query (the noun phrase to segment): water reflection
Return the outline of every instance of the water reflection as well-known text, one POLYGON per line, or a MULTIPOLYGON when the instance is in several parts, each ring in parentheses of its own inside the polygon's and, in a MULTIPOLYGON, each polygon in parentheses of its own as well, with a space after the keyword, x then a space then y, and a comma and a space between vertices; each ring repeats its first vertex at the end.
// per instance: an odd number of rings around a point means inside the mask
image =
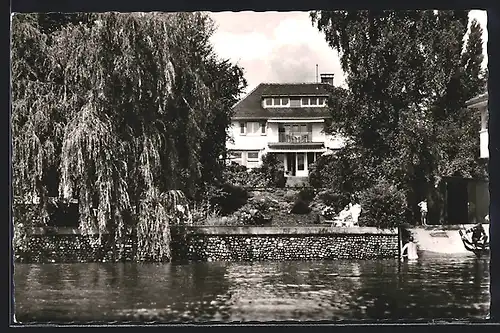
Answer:
POLYGON ((39 265, 17 264, 15 268, 15 307, 17 319, 21 321, 145 321, 243 321, 387 319, 486 318, 489 305, 489 261, 468 257, 464 258, 432 258, 413 263, 402 263, 396 260, 299 262, 217 263, 163 264, 57 264, 39 265))

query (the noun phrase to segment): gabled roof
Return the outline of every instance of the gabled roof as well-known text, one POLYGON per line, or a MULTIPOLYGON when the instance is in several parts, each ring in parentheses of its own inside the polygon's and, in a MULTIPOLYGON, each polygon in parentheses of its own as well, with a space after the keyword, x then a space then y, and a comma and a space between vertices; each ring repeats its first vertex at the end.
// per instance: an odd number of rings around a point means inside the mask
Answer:
POLYGON ((241 100, 233 106, 234 114, 233 119, 257 119, 280 118, 326 118, 330 116, 327 107, 302 107, 298 108, 282 107, 264 108, 262 105, 262 98, 272 96, 290 97, 293 96, 328 96, 332 85, 321 83, 287 83, 283 84, 273 83, 260 83, 257 87, 241 100))

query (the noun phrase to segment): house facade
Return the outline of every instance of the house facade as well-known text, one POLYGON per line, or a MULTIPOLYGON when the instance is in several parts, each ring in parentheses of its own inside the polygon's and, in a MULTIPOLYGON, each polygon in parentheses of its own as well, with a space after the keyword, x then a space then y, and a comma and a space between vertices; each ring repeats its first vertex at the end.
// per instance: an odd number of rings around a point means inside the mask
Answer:
POLYGON ((343 144, 342 137, 325 134, 325 130, 330 118, 327 101, 333 81, 333 74, 321 74, 321 83, 261 83, 233 107, 234 113, 227 146, 230 156, 230 160, 250 168, 258 167, 262 162, 262 157, 266 154, 275 154, 283 162, 286 177, 308 177, 310 165, 315 162, 318 157, 327 152, 341 148, 343 144))
MULTIPOLYGON (((469 207, 472 207, 474 211, 473 213, 474 217, 473 221, 469 218, 469 222, 476 222, 485 223, 489 222, 489 205, 490 201, 489 194, 489 183, 487 179, 481 180, 476 179, 473 181, 469 182, 468 186, 469 200, 469 207)), ((488 133, 488 93, 484 93, 473 98, 466 103, 466 106, 474 112, 480 112, 480 120, 481 126, 479 131, 480 147, 479 157, 486 162, 489 158, 489 149, 488 144, 489 140, 488 133)))
POLYGON ((488 95, 489 94, 485 93, 473 98, 466 103, 468 108, 475 110, 481 113, 480 114, 481 128, 479 133, 480 139, 480 158, 487 159, 489 158, 488 141, 488 95))

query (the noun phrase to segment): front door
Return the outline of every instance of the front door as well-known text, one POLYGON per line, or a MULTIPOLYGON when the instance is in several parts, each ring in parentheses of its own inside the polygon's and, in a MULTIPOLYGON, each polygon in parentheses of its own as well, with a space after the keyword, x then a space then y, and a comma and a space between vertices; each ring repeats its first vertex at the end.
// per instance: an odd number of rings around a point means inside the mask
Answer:
POLYGON ((295 176, 296 174, 296 154, 294 153, 287 153, 286 156, 286 162, 287 160, 286 167, 287 175, 291 176, 295 176))
POLYGON ((296 175, 300 177, 307 177, 307 163, 306 158, 307 160, 306 153, 300 152, 302 153, 296 153, 296 160, 297 158, 296 167, 296 175))

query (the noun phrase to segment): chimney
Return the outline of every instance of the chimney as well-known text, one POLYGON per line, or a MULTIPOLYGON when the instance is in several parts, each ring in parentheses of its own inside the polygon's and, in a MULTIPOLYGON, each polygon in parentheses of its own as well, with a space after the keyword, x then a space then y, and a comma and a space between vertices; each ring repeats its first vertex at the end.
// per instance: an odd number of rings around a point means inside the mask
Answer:
POLYGON ((334 79, 334 74, 322 74, 320 75, 321 79, 321 83, 325 83, 328 84, 333 85, 334 79))

